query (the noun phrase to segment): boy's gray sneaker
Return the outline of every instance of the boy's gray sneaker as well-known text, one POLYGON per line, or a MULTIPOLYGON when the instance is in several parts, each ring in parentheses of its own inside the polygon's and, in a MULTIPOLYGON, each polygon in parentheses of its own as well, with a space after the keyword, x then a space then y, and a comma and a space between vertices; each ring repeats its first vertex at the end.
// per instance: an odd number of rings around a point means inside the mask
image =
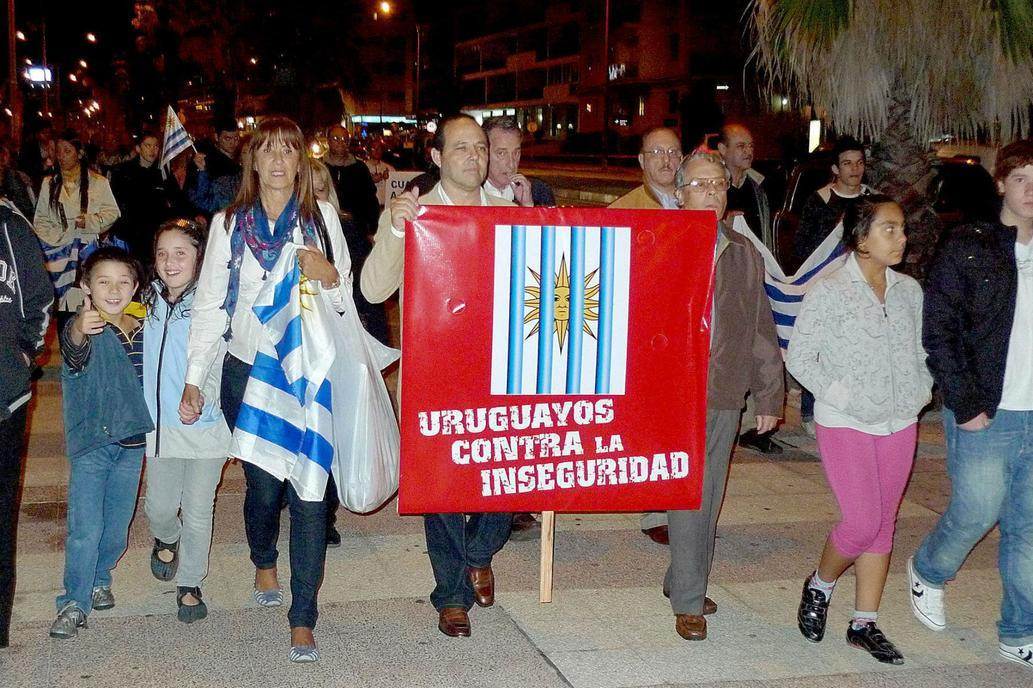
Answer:
POLYGON ((96 610, 106 610, 115 607, 115 599, 110 586, 99 586, 92 589, 92 607, 96 610))
POLYGON ((71 639, 77 636, 79 628, 87 628, 86 614, 83 610, 76 606, 74 602, 68 602, 59 612, 49 631, 50 637, 61 639, 71 639))

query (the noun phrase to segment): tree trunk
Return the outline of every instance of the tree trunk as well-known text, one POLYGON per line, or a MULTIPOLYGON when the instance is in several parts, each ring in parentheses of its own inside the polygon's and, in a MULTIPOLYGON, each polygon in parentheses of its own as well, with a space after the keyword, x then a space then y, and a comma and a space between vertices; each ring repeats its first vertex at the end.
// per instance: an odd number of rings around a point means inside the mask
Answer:
POLYGON ((933 165, 935 154, 929 150, 928 142, 917 139, 912 132, 908 120, 909 104, 904 95, 907 91, 898 84, 893 90, 896 95, 891 100, 888 110, 888 122, 881 140, 873 144, 873 155, 869 165, 870 179, 877 190, 890 196, 900 203, 904 210, 908 237, 908 247, 901 270, 919 280, 923 280, 943 229, 943 224, 928 202, 927 191, 934 174, 933 165))

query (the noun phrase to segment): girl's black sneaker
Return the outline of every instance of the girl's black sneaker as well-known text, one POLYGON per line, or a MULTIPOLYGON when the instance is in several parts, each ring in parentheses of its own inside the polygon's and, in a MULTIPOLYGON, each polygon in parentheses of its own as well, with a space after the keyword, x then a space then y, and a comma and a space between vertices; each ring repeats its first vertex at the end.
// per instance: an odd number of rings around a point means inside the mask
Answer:
POLYGON ((851 623, 847 630, 846 639, 849 646, 864 650, 880 662, 889 664, 900 665, 904 663, 904 658, 894 645, 885 636, 873 620, 856 630, 851 623))
POLYGON ((823 592, 810 586, 810 576, 804 582, 800 604, 798 610, 798 627, 803 636, 811 642, 820 642, 823 638, 826 625, 829 599, 823 592))

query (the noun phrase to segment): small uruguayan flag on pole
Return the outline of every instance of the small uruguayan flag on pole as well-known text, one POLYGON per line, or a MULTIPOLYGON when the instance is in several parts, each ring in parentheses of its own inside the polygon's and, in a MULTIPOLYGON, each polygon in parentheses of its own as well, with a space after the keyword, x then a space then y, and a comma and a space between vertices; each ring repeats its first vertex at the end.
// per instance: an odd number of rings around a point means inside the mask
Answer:
POLYGON ((193 142, 171 105, 167 109, 165 125, 163 146, 160 161, 160 168, 164 177, 169 166, 174 158, 184 151, 194 147, 193 142))
POLYGON ((335 450, 331 381, 327 377, 336 355, 333 337, 327 328, 340 324, 326 321, 325 311, 314 302, 321 297, 314 284, 303 277, 298 263, 296 246, 287 244, 258 294, 253 310, 263 329, 233 435, 232 455, 259 467, 281 480, 289 480, 304 501, 322 501, 335 450))
POLYGON ((491 394, 624 394, 626 381, 630 267, 630 227, 499 226, 495 229, 494 299, 491 386, 491 394))
POLYGON ((750 229, 742 216, 737 216, 733 222, 733 229, 749 239, 761 254, 765 268, 765 287, 773 313, 780 347, 785 353, 803 298, 807 291, 817 280, 842 266, 847 255, 841 241, 843 226, 840 222, 792 276, 786 276, 775 258, 750 229))

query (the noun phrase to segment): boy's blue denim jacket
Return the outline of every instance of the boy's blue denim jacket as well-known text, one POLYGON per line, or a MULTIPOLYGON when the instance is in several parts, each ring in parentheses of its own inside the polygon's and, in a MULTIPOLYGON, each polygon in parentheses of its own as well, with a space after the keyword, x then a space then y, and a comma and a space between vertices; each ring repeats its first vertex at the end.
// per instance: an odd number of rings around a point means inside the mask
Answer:
POLYGON ((106 326, 103 331, 91 338, 91 352, 85 368, 80 372, 74 372, 63 361, 62 374, 63 413, 67 455, 71 459, 100 448, 153 430, 153 424, 145 402, 141 385, 133 366, 117 336, 106 326))

